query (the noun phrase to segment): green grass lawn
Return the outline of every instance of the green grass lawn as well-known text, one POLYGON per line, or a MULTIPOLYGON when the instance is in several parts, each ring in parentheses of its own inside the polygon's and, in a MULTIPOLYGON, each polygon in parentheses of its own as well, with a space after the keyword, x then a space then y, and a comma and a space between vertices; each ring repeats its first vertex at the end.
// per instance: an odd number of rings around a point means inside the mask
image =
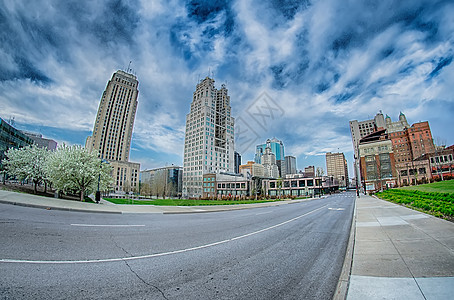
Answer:
POLYGON ((447 219, 453 221, 454 219, 454 180, 447 181, 439 182, 428 184, 388 190, 376 194, 379 198, 426 212, 435 216, 447 219))
POLYGON ((450 193, 454 193, 454 180, 445 180, 447 181, 434 182, 434 183, 418 185, 416 186, 410 186, 404 187, 401 189, 414 190, 425 192, 429 192, 450 193))
POLYGON ((202 200, 180 199, 164 199, 142 200, 129 199, 113 198, 105 198, 103 199, 116 204, 122 204, 145 205, 172 206, 191 206, 214 205, 228 205, 243 204, 260 203, 282 201, 278 199, 268 200, 239 200, 235 201, 231 200, 202 200))

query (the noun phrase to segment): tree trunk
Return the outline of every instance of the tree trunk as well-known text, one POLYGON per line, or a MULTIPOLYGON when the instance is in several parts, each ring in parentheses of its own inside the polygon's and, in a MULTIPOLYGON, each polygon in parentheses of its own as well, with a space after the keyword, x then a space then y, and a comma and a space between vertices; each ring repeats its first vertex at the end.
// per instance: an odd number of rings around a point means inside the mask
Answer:
POLYGON ((44 193, 47 193, 47 181, 44 181, 45 188, 44 193))
POLYGON ((33 180, 34 186, 34 194, 38 193, 37 192, 37 185, 38 181, 37 180, 33 180))
POLYGON ((84 189, 81 189, 80 196, 80 201, 83 202, 84 200, 84 189))

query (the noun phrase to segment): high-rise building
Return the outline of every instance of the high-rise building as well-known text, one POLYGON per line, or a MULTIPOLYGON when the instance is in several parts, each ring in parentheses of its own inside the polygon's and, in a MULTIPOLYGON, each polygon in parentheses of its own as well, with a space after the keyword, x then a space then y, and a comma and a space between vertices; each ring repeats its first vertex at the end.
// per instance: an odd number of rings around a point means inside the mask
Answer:
POLYGON ((292 156, 285 156, 285 166, 287 175, 293 174, 297 174, 296 161, 296 157, 292 156))
POLYGON ((241 164, 241 155, 237 152, 235 150, 234 155, 234 159, 235 165, 234 169, 236 174, 240 173, 239 168, 241 164))
POLYGON ((224 83, 219 90, 215 88, 213 79, 207 77, 197 84, 192 100, 190 111, 186 118, 186 127, 184 153, 183 190, 183 196, 188 197, 195 197, 202 196, 203 192, 202 181, 203 183, 203 175, 208 173, 233 172, 235 167, 234 154, 234 119, 231 115, 230 97, 224 83))
POLYGON ((119 70, 113 74, 104 91, 101 98, 92 136, 87 137, 86 144, 86 148, 91 151, 95 150, 98 151, 100 158, 109 161, 113 168, 114 187, 114 191, 120 193, 127 192, 138 191, 138 179, 140 167, 138 163, 129 162, 129 155, 134 122, 138 101, 138 81, 135 75, 119 70))
POLYGON ((271 148, 270 147, 266 147, 264 152, 261 158, 261 160, 264 170, 264 177, 271 178, 278 178, 279 176, 279 169, 276 163, 276 159, 275 154, 271 152, 271 148))
POLYGON ((343 153, 335 153, 327 152, 326 157, 327 175, 333 177, 338 180, 340 187, 348 187, 349 180, 348 179, 348 171, 347 162, 343 153))
POLYGON ((275 138, 271 139, 269 139, 263 144, 257 145, 256 147, 255 162, 261 164, 261 158, 262 156, 265 152, 266 147, 270 147, 271 148, 271 152, 275 154, 276 159, 276 163, 278 167, 279 171, 279 176, 283 178, 286 174, 285 166, 285 162, 284 147, 283 142, 275 138))

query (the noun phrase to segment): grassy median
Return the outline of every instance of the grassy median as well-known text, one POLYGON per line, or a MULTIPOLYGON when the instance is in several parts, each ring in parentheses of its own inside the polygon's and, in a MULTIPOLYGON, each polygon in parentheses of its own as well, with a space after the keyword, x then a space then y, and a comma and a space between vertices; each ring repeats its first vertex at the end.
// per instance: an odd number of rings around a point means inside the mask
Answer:
POLYGON ((279 199, 263 200, 210 200, 184 199, 163 199, 141 200, 132 199, 114 198, 105 198, 103 199, 116 204, 148 205, 169 206, 192 206, 215 205, 227 205, 244 204, 261 203, 283 201, 279 199))
POLYGON ((376 194, 379 198, 395 203, 399 204, 425 212, 435 216, 449 220, 454 222, 454 180, 452 180, 439 182, 415 186, 387 190, 376 194))

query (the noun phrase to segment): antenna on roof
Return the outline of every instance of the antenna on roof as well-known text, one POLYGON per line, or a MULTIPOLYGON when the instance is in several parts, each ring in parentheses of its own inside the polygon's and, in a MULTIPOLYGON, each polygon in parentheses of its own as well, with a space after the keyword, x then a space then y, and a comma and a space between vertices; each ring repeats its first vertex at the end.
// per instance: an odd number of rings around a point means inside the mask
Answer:
POLYGON ((130 72, 131 68, 130 70, 130 66, 132 62, 131 60, 128 65, 127 72, 130 72))

